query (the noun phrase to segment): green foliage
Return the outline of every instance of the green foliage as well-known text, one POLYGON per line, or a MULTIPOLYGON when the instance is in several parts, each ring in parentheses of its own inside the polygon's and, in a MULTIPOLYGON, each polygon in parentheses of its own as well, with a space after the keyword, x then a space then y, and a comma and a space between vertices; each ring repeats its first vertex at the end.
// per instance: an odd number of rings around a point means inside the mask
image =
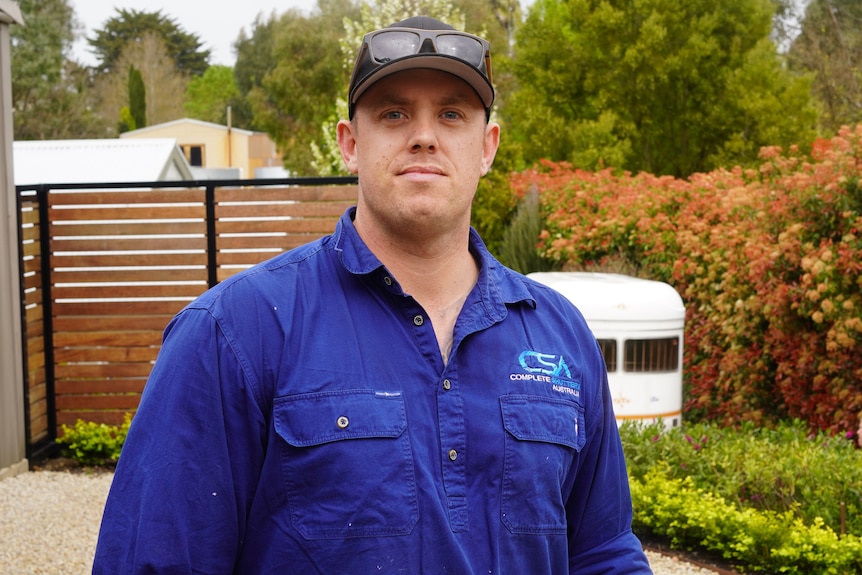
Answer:
POLYGON ((146 92, 142 75, 140 71, 133 64, 129 68, 128 81, 129 111, 134 122, 135 129, 146 127, 147 123, 146 118, 147 107, 146 102, 146 92))
POLYGON ((118 459, 131 423, 131 414, 126 414, 122 426, 114 426, 83 421, 79 419, 72 429, 65 424, 61 426, 61 435, 56 442, 65 446, 64 450, 74 459, 85 465, 103 465, 115 463, 118 459))
POLYGON ((859 167, 862 156, 862 125, 852 130, 846 129, 830 140, 817 140, 809 157, 792 148, 786 153, 776 148, 763 148, 760 169, 715 170, 684 180, 641 173, 637 175, 573 170, 570 165, 546 163, 512 177, 512 187, 518 195, 537 187, 545 218, 542 254, 564 268, 581 269, 621 261, 638 275, 671 283, 686 303, 684 366, 686 414, 690 420, 707 419, 729 423, 750 421, 764 425, 787 417, 802 419, 813 428, 842 433, 854 428, 862 405, 862 282, 862 194, 859 187, 859 167))
POLYGON ((538 271, 548 271, 553 265, 539 254, 539 239, 544 223, 540 210, 537 191, 533 190, 522 198, 511 222, 504 232, 498 256, 501 262, 515 270, 525 274, 538 271))
POLYGON ((684 427, 666 431, 659 425, 646 426, 627 422, 621 428, 630 476, 641 481, 656 469, 670 479, 690 481, 695 488, 706 490, 738 508, 790 514, 810 525, 820 522, 839 534, 842 529, 842 502, 844 506, 844 530, 862 537, 862 454, 847 437, 811 432, 802 421, 785 421, 772 428, 759 427, 749 423, 727 428, 705 423, 686 423, 684 427))
POLYGON ((788 73, 769 38, 774 7, 771 0, 736 0, 716 3, 711 0, 658 0, 650 2, 575 0, 568 2, 537 0, 518 33, 514 70, 520 86, 501 113, 524 148, 525 159, 529 164, 544 159, 569 162, 579 168, 596 169, 604 166, 682 176, 714 168, 724 161, 754 163, 760 146, 784 145, 812 139, 815 111, 808 101, 807 82, 788 73))
MULTIPOLYGON (((340 23, 345 14, 351 14, 348 3, 344 11, 320 13, 306 16, 297 10, 288 11, 278 17, 273 15, 266 21, 257 21, 250 37, 240 39, 237 45, 238 54, 236 66, 237 83, 247 102, 253 117, 253 128, 267 132, 279 146, 285 160, 285 167, 298 175, 311 175, 315 173, 310 143, 316 140, 321 126, 329 117, 337 97, 346 91, 349 71, 343 68, 339 47, 339 39, 342 34, 340 23)), ((334 3, 329 9, 336 10, 334 3)))
POLYGON ((856 0, 814 0, 807 3, 800 33, 793 41, 788 55, 790 68, 813 75, 812 93, 821 107, 820 121, 821 129, 828 134, 835 134, 843 125, 853 125, 862 121, 862 76, 859 71, 862 66, 862 34, 860 26, 862 19, 862 5, 856 0))
POLYGON ((90 111, 92 94, 88 73, 81 65, 66 58, 76 37, 77 22, 69 0, 20 0, 19 4, 25 25, 10 25, 11 47, 11 69, 14 134, 16 140, 59 139, 103 136, 106 125, 90 111))
POLYGON ((223 125, 227 123, 227 108, 231 107, 233 118, 233 110, 241 108, 240 96, 233 70, 230 66, 215 65, 209 67, 203 75, 191 79, 187 85, 184 97, 184 109, 188 117, 204 121, 223 125))
POLYGON ((202 43, 196 34, 185 32, 177 22, 160 11, 151 12, 116 8, 117 15, 107 20, 102 29, 96 30, 94 38, 89 38, 88 42, 99 62, 98 71, 103 74, 113 71, 128 43, 140 41, 147 33, 154 33, 163 40, 169 55, 179 73, 197 77, 206 71, 210 54, 209 50, 202 49, 202 43))
POLYGON ((136 128, 135 119, 128 106, 123 106, 120 111, 120 118, 117 129, 119 133, 123 133, 137 129, 136 128))
POLYGON ((641 479, 632 479, 631 486, 634 511, 633 528, 640 533, 649 532, 669 539, 674 548, 707 550, 718 554, 745 572, 762 573, 783 573, 793 575, 851 575, 862 571, 862 538, 850 535, 839 537, 819 520, 807 525, 790 512, 778 513, 736 507, 721 497, 696 487, 691 480, 670 478, 657 469, 649 472, 641 479))

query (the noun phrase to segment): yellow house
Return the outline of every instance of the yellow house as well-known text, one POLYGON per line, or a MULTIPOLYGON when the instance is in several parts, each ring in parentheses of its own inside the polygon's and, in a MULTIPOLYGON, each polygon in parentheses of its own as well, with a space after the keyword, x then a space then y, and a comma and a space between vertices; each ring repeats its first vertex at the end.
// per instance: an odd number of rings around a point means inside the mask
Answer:
POLYGON ((266 133, 250 131, 188 118, 184 118, 169 122, 146 127, 121 134, 120 138, 173 138, 184 154, 193 171, 198 174, 209 172, 225 178, 233 177, 247 179, 256 177, 255 172, 260 168, 279 168, 283 166, 282 158, 275 144, 266 133))

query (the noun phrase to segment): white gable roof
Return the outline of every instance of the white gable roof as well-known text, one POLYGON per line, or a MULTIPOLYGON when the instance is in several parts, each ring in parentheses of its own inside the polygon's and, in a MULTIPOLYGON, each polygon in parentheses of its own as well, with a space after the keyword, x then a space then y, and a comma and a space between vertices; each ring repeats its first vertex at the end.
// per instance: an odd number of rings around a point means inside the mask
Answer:
POLYGON ((149 139, 111 139, 16 141, 13 145, 13 159, 15 184, 97 183, 120 182, 193 180, 188 163, 178 147, 175 139, 149 139))

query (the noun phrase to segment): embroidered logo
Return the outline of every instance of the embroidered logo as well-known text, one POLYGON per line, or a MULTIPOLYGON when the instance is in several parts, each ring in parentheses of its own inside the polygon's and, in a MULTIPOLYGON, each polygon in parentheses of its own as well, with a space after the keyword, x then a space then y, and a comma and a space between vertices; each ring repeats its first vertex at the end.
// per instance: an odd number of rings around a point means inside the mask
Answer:
POLYGON ((554 391, 571 395, 575 397, 580 397, 580 383, 573 380, 571 372, 562 355, 548 354, 526 349, 520 355, 518 360, 525 373, 510 373, 510 380, 551 384, 554 391))

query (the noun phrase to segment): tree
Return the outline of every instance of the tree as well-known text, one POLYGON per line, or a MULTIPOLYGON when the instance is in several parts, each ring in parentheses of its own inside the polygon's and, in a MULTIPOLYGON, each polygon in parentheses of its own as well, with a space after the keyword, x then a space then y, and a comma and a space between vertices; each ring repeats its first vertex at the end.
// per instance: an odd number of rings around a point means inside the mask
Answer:
POLYGON ((143 128, 147 126, 146 117, 146 91, 142 74, 133 64, 129 66, 128 80, 129 110, 134 123, 131 129, 143 128))
POLYGON ((70 51, 78 25, 68 0, 21 0, 19 4, 26 25, 11 27, 12 85, 14 135, 18 140, 91 137, 104 135, 105 127, 90 110, 90 79, 86 69, 66 56, 70 51))
POLYGON ((192 79, 188 82, 184 98, 184 109, 187 117, 220 124, 227 124, 227 107, 232 109, 241 106, 240 95, 233 70, 230 66, 215 65, 209 67, 203 75, 192 79))
POLYGON ((139 42, 129 42, 117 60, 114 71, 100 76, 96 83, 97 91, 101 95, 99 105, 100 114, 118 125, 125 123, 121 115, 123 108, 129 108, 130 116, 134 113, 133 104, 130 100, 130 76, 128 71, 134 67, 140 74, 146 96, 145 120, 151 125, 179 119, 183 116, 183 100, 187 79, 178 72, 159 35, 151 32, 143 35, 139 42))
POLYGON ((800 144, 812 140, 815 112, 807 96, 807 81, 787 72, 773 42, 769 42, 774 6, 771 0, 657 0, 638 2, 615 0, 537 0, 519 33, 514 68, 519 87, 502 114, 514 131, 529 163, 542 158, 568 161, 579 167, 596 168, 605 165, 637 171, 684 176, 727 162, 747 164, 755 161, 760 146, 800 144))
POLYGON ((114 71, 122 54, 130 42, 140 42, 149 33, 153 33, 163 41, 167 53, 178 72, 184 75, 195 76, 201 75, 206 71, 210 54, 209 50, 202 49, 202 44, 197 35, 186 32, 172 19, 158 11, 151 12, 121 9, 117 8, 117 15, 106 21, 103 28, 96 31, 94 38, 87 39, 89 44, 100 63, 97 69, 101 75, 114 71))
POLYGON ((344 0, 333 0, 325 4, 321 3, 318 13, 307 16, 296 10, 291 10, 279 16, 271 15, 268 20, 258 19, 249 37, 242 36, 237 43, 236 77, 238 86, 248 102, 253 116, 252 127, 268 133, 278 145, 285 160, 285 167, 298 174, 312 175, 310 143, 315 140, 320 126, 330 113, 333 101, 346 89, 348 71, 343 68, 339 47, 341 32, 341 19, 352 10, 351 4, 344 0))
POLYGON ((822 109, 820 120, 821 130, 834 135, 842 125, 853 125, 862 121, 862 5, 856 0, 814 0, 807 7, 800 34, 792 44, 789 55, 792 68, 813 74, 812 92, 822 109))

